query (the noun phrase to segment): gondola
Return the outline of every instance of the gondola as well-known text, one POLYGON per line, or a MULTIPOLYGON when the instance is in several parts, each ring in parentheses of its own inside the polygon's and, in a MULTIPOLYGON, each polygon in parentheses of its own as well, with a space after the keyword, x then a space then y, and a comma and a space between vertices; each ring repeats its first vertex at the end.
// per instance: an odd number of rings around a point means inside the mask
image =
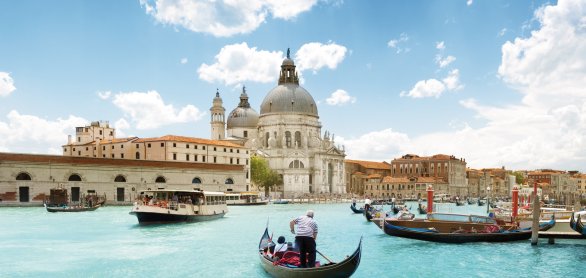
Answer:
POLYGON ((370 209, 366 209, 365 211, 364 209, 364 215, 367 221, 371 221, 374 216, 374 211, 370 209))
POLYGON ((100 205, 92 206, 92 207, 72 206, 48 206, 47 204, 43 204, 48 212, 79 212, 90 211, 94 211, 100 207, 100 205))
POLYGON ((355 204, 353 203, 350 207, 353 212, 359 214, 363 214, 364 212, 364 208, 356 208, 355 204))
MULTIPOLYGON (((456 231, 451 233, 441 232, 431 228, 412 228, 401 226, 397 226, 385 221, 383 229, 386 234, 393 236, 408 238, 433 242, 450 243, 486 242, 506 242, 511 241, 526 240, 530 238, 532 233, 531 228, 510 230, 499 230, 497 225, 493 227, 497 230, 473 232, 467 231, 456 231)), ((555 225, 555 219, 552 218, 548 223, 540 224, 539 231, 546 231, 555 225)))
POLYGON ((456 206, 464 206, 465 204, 463 201, 457 200, 456 201, 456 206))
POLYGON ((474 200, 470 199, 467 199, 468 206, 469 205, 470 205, 474 204, 474 200))
POLYGON ((576 220, 574 216, 575 212, 571 214, 570 223, 570 227, 577 232, 583 236, 586 237, 586 230, 584 230, 584 225, 581 220, 581 216, 579 213, 576 220))
MULTIPOLYGON (((284 278, 300 277, 309 278, 350 277, 356 270, 360 264, 361 256, 361 246, 362 238, 361 238, 358 246, 352 255, 348 256, 343 260, 337 263, 332 262, 326 258, 329 263, 318 266, 314 268, 304 268, 283 266, 277 263, 272 259, 267 256, 267 252, 270 242, 269 232, 267 227, 264 232, 259 244, 259 256, 261 264, 264 270, 273 277, 284 278)), ((288 251, 282 255, 285 257, 289 254, 296 254, 292 251, 288 251)))
POLYGON ((478 206, 484 206, 485 204, 486 203, 481 200, 479 198, 477 202, 478 204, 478 206))

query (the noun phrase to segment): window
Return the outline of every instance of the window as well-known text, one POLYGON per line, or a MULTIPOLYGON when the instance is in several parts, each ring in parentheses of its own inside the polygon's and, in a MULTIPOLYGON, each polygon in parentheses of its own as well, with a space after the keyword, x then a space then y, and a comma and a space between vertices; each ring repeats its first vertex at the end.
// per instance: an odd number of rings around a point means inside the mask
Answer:
POLYGON ((120 145, 120 149, 121 147, 123 150, 124 146, 125 145, 120 145))
POLYGON ((111 148, 114 149, 114 145, 112 145, 111 148))
POLYGON ((248 132, 246 131, 243 132, 243 137, 247 138, 248 136, 248 132))
POLYGON ((233 164, 233 158, 230 158, 230 164, 233 164))
POLYGON ((186 148, 189 149, 190 147, 190 145, 188 144, 186 144, 186 148))
POLYGON ((164 147, 164 143, 161 143, 161 147, 164 147))
POLYGON ((113 131, 110 131, 110 136, 113 136, 113 131))
POLYGON ((186 154, 186 161, 190 161, 190 155, 188 154, 186 154))
POLYGON ((176 147, 176 143, 173 143, 173 147, 176 147))
POLYGON ((124 176, 122 175, 117 175, 114 180, 114 182, 126 182, 126 180, 124 176))
POLYGON ((122 158, 124 158, 124 154, 122 152, 121 157, 122 158))
POLYGON ((103 158, 107 157, 105 156, 107 155, 103 154, 103 158))
POLYGON ((177 156, 176 153, 173 153, 173 160, 177 160, 177 156))
POLYGON ((111 157, 114 158, 114 154, 111 154, 111 157))
MULTIPOLYGON (((197 151, 198 147, 197 145, 196 145, 194 145, 194 149, 196 149, 197 151)), ((204 147, 204 149, 205 149, 205 148, 204 147)))
POLYGON ((290 131, 286 131, 285 133, 286 141, 286 147, 290 148, 291 146, 291 133, 290 131))
POLYGON ((147 146, 149 148, 151 148, 151 144, 149 142, 147 146))
POLYGON ((289 164, 289 168, 304 168, 304 164, 300 161, 299 160, 295 160, 293 161, 289 164))
POLYGON ((75 147, 74 149, 73 147, 73 151, 76 151, 75 147))
POLYGON ((136 159, 140 159, 140 154, 141 153, 137 152, 136 151, 135 156, 136 159))
POLYGON ((68 181, 82 181, 81 177, 77 174, 73 174, 69 176, 68 181))
POLYGON ((199 177, 195 177, 194 179, 193 177, 192 184, 201 184, 201 179, 199 177))
POLYGON ((162 176, 158 176, 155 181, 157 183, 166 183, 166 179, 162 176))
POLYGON ((239 153, 239 149, 237 149, 237 153, 239 153))
POLYGON ((227 151, 226 148, 223 148, 223 151, 226 152, 227 151))
POLYGON ((218 162, 217 161, 217 157, 214 157, 213 160, 214 163, 218 162))
POLYGON ((239 164, 239 158, 237 158, 237 160, 236 164, 239 164))
POLYGON ((248 165, 248 159, 246 159, 246 165, 248 165))
POLYGON ((230 149, 230 153, 233 153, 233 149, 230 149))
POLYGON ((198 159, 198 155, 194 155, 194 161, 196 161, 197 163, 198 159))
POLYGON ((81 142, 81 137, 78 137, 78 142, 81 142))
POLYGON ((78 151, 78 155, 81 156, 81 151, 78 151))
POLYGON ((99 132, 99 135, 102 135, 103 133, 103 131, 101 129, 99 132))
POLYGON ((225 180, 225 184, 234 184, 234 183, 233 179, 229 178, 225 180))
MULTIPOLYGON (((202 150, 205 150, 206 148, 206 146, 202 146, 202 150)), ((197 149, 197 148, 196 147, 196 149, 197 149)))
POLYGON ((16 180, 32 180, 29 174, 25 173, 26 172, 22 172, 20 173, 16 176, 16 180))
POLYGON ((103 150, 105 151, 105 146, 103 146, 103 150))
POLYGON ((206 162, 206 157, 204 156, 202 156, 202 162, 206 162))
POLYGON ((296 131, 295 134, 295 146, 297 147, 301 147, 301 133, 298 131, 296 131))
POLYGON ((90 150, 88 149, 90 148, 86 147, 86 151, 90 150))

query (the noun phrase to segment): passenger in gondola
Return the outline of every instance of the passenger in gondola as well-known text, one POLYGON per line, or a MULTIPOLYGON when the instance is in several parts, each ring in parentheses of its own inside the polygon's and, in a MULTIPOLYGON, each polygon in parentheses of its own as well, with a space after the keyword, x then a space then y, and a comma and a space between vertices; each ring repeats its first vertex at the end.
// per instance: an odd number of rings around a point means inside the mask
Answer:
POLYGON ((356 206, 356 199, 354 196, 352 199, 352 204, 355 208, 356 206))
POLYGON ((299 253, 300 267, 304 268, 308 267, 311 268, 315 267, 316 253, 316 245, 315 241, 317 237, 318 230, 318 226, 316 222, 313 218, 314 214, 313 210, 308 210, 305 215, 298 217, 290 222, 291 233, 296 234, 295 245, 299 247, 299 253), (295 232, 294 226, 297 225, 297 232, 295 232))
POLYGON ((273 250, 272 251, 274 257, 281 257, 288 249, 288 245, 284 236, 279 236, 278 241, 277 239, 277 244, 272 247, 273 250))

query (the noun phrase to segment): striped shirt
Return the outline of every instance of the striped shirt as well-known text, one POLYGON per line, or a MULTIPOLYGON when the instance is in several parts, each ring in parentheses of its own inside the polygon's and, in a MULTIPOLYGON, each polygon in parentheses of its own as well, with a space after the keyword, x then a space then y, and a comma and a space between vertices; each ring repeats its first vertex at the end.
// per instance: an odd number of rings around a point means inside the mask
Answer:
POLYGON ((318 226, 314 219, 310 217, 304 215, 299 217, 295 219, 294 223, 298 225, 297 226, 296 236, 304 236, 313 237, 314 233, 317 234, 318 230, 318 226))

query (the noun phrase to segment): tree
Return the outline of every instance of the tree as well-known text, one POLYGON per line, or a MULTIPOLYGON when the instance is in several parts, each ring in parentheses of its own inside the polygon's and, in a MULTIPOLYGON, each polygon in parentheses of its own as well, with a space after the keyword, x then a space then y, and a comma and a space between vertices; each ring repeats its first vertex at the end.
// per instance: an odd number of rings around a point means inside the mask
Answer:
POLYGON ((520 172, 516 171, 518 172, 514 172, 511 174, 515 175, 516 179, 516 184, 518 184, 522 185, 524 182, 524 176, 522 172, 520 172))
POLYGON ((275 186, 283 183, 281 176, 275 171, 270 168, 267 160, 262 157, 258 156, 251 156, 251 179, 254 184, 260 188, 264 188, 265 192, 265 196, 269 196, 269 190, 275 186))

